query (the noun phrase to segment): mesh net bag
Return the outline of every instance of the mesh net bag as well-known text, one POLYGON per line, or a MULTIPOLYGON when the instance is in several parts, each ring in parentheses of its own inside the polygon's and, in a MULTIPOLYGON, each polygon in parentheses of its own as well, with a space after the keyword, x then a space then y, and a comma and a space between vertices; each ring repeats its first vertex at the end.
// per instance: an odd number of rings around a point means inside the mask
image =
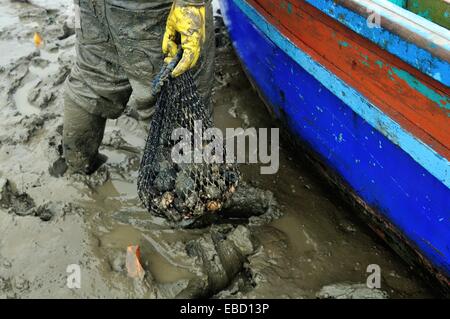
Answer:
MULTIPOLYGON (((192 134, 190 140, 192 153, 196 151, 202 152, 208 142, 194 143, 195 134, 199 132, 194 130, 200 123, 203 132, 213 126, 211 114, 199 94, 190 71, 175 78, 169 76, 171 69, 170 65, 163 68, 153 83, 154 91, 159 92, 156 104, 156 109, 151 121, 143 156, 141 160, 138 177, 138 195, 149 212, 174 222, 193 220, 201 216, 218 212, 235 190, 240 178, 240 174, 235 164, 222 163, 218 160, 181 162, 172 156, 172 150, 179 140, 172 140, 172 132, 176 129, 183 128, 192 134)), ((225 158, 225 150, 222 145, 223 154, 213 154, 213 158, 225 158)), ((181 155, 192 155, 181 151, 181 155)))

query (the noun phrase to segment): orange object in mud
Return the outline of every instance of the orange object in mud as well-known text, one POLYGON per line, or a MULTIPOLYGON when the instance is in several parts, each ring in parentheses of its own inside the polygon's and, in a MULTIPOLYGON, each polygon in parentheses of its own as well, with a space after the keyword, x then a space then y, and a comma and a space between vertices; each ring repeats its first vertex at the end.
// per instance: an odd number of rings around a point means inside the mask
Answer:
POLYGON ((140 249, 138 245, 133 246, 133 245, 127 247, 126 264, 127 271, 129 277, 143 279, 145 274, 145 272, 141 264, 140 259, 140 249))
POLYGON ((35 31, 33 39, 34 43, 37 48, 41 47, 42 43, 43 45, 43 40, 39 33, 35 31))

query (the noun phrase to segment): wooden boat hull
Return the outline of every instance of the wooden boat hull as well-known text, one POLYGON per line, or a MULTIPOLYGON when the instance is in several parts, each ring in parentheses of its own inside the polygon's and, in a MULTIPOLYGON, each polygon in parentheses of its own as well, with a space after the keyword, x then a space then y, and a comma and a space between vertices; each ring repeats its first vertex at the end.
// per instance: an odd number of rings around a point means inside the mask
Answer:
MULTIPOLYGON (((450 273, 450 111, 449 93, 450 67, 446 35, 442 28, 430 35, 426 29, 413 40, 403 35, 410 32, 408 23, 395 34, 390 31, 389 13, 385 14, 382 27, 371 30, 366 27, 367 17, 361 14, 357 3, 342 5, 346 0, 303 0, 281 1, 255 0, 220 0, 223 16, 236 51, 247 73, 265 101, 299 143, 308 149, 323 173, 344 191, 347 196, 362 208, 372 227, 411 263, 426 268, 448 294, 450 273), (439 41, 434 46, 428 45, 434 41, 439 41)), ((435 25, 427 21, 426 27, 435 25)))

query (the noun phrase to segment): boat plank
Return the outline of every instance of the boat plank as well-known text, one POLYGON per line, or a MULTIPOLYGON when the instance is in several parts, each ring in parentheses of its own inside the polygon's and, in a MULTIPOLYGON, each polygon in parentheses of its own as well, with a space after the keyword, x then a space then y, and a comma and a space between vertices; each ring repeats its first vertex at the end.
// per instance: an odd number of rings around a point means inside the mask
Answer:
POLYGON ((303 1, 301 6, 287 1, 281 1, 277 3, 266 0, 250 0, 249 2, 253 5, 275 26, 296 45, 347 83, 356 89, 370 101, 385 112, 415 136, 419 138, 444 157, 450 160, 450 111, 449 88, 418 71, 396 57, 390 54, 303 1))

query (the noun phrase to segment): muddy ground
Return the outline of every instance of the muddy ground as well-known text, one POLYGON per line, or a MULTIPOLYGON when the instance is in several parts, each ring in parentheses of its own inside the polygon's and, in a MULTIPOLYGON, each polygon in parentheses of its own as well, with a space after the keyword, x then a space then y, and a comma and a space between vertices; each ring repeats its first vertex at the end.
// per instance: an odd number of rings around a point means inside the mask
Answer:
MULTIPOLYGON (((30 4, 0 0, 0 298, 82 298, 86 297, 115 298, 171 298, 196 279, 205 277, 205 268, 199 257, 189 252, 186 243, 206 239, 211 233, 209 228, 197 230, 172 230, 162 219, 153 217, 144 210, 137 197, 136 186, 137 170, 146 135, 146 125, 126 115, 108 122, 101 152, 108 156, 108 161, 94 176, 86 177, 63 174, 66 166, 61 158, 62 106, 62 84, 74 60, 73 17, 69 1, 34 1, 30 4), (141 245, 143 266, 146 272, 145 280, 128 278, 125 268, 126 246, 141 245), (81 268, 81 289, 70 289, 67 285, 67 267, 73 263, 81 268), (41 33, 45 42, 41 49, 34 48, 33 34, 37 31, 41 33)), ((233 233, 227 237, 244 252, 241 272, 226 282, 226 287, 208 294, 219 298, 240 297, 304 298, 327 297, 432 297, 435 293, 364 225, 351 215, 345 205, 331 195, 309 168, 300 163, 286 145, 282 145, 279 172, 275 175, 260 175, 258 165, 245 165, 241 168, 244 178, 257 186, 273 191, 284 214, 281 218, 254 226, 231 227, 233 233), (381 292, 365 289, 368 264, 378 264, 381 268, 381 292)), ((243 126, 272 127, 274 123, 245 77, 224 33, 219 31, 214 101, 216 125, 222 128, 243 126)))

